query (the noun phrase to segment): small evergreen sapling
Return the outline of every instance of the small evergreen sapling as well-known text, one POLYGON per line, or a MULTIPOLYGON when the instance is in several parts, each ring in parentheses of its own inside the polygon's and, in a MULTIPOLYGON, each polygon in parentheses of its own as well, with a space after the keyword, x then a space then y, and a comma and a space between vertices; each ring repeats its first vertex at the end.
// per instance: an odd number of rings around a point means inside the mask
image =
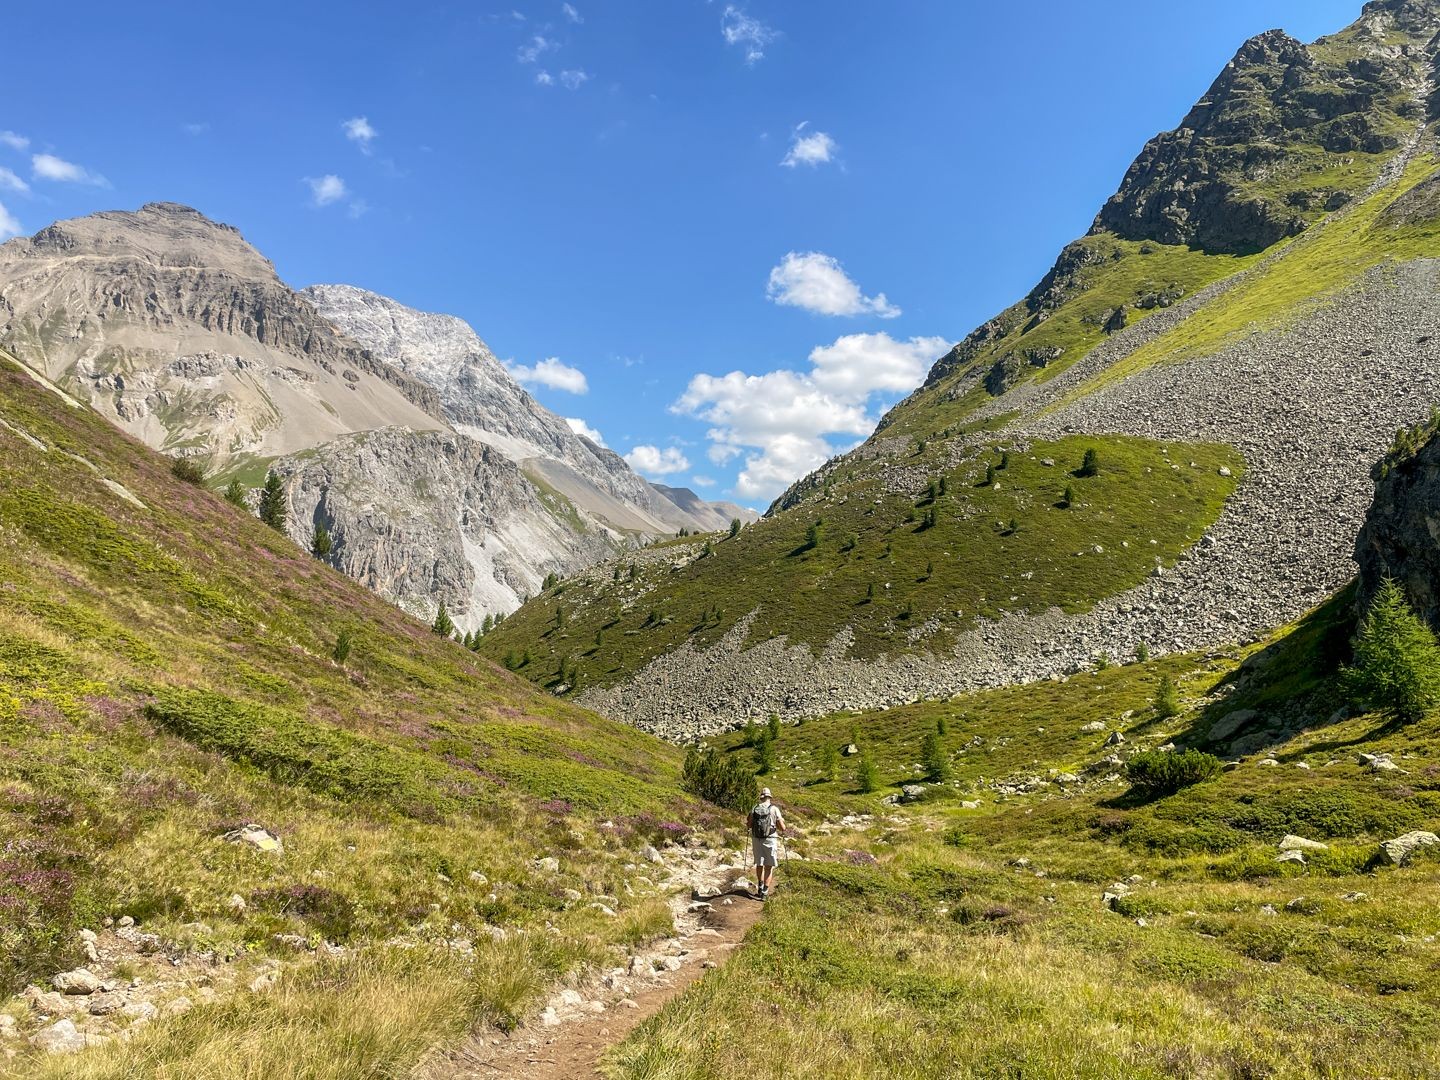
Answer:
POLYGON ((874 792, 878 785, 878 770, 873 760, 867 751, 860 755, 857 765, 855 777, 857 789, 865 795, 874 792))
POLYGON ((950 763, 943 749, 938 733, 932 731, 926 735, 922 747, 922 764, 930 781, 941 784, 950 778, 950 763))
POLYGON ((1095 476, 1100 470, 1100 464, 1098 452, 1094 447, 1086 449, 1083 457, 1082 464, 1076 475, 1083 478, 1095 476))
POLYGON ((1181 710, 1178 690, 1172 678, 1168 674, 1161 677, 1153 702, 1155 718, 1159 720, 1165 720, 1178 716, 1181 710))
POLYGON ((226 501, 238 508, 248 511, 249 507, 247 503, 245 490, 238 479, 232 479, 224 490, 223 496, 226 501))
POLYGON ((332 652, 332 657, 337 664, 344 666, 352 650, 352 635, 348 629, 342 629, 338 634, 334 648, 332 652))
POLYGON ((771 713, 768 718, 767 723, 767 731, 768 737, 772 740, 778 740, 781 733, 781 721, 779 715, 775 713, 771 713))
POLYGON ((325 559, 333 552, 333 542, 331 536, 323 523, 316 522, 312 543, 312 553, 316 558, 325 559))

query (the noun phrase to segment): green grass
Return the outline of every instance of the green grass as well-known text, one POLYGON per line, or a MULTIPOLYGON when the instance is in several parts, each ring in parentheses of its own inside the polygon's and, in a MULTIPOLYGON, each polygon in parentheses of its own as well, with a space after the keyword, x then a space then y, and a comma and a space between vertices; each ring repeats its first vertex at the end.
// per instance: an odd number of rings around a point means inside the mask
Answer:
MULTIPOLYGON (((1238 454, 1226 447, 1158 443, 1114 436, 1069 439, 1008 451, 1009 467, 995 472, 996 485, 981 487, 987 465, 1001 462, 1002 449, 990 446, 958 468, 926 470, 926 458, 914 459, 919 476, 945 477, 946 493, 936 498, 891 494, 866 475, 839 482, 831 492, 753 525, 700 558, 698 549, 680 552, 673 563, 650 563, 633 582, 624 572, 617 583, 608 566, 564 583, 523 607, 483 641, 482 651, 495 659, 532 657, 520 672, 545 685, 557 684, 562 662, 577 663, 582 687, 618 682, 658 655, 687 642, 710 646, 758 608, 747 639, 753 642, 780 635, 819 649, 845 627, 854 631, 853 654, 869 657, 942 648, 977 618, 1057 607, 1074 612, 1141 582, 1157 563, 1171 564, 1214 520, 1244 468, 1238 454), (1097 447, 1103 467, 1094 477, 1076 477, 1085 451, 1097 447), (806 530, 822 520, 820 543, 809 549, 806 530), (1067 485, 1075 491, 1074 505, 1060 506, 1067 485)), ((944 446, 927 452, 943 460, 944 446)))
MULTIPOLYGON (((678 750, 551 698, 411 619, 205 489, 174 480, 169 463, 84 409, 73 409, 0 358, 0 813, 0 995, 81 961, 76 930, 125 913, 179 948, 213 949, 243 973, 276 949, 275 933, 342 941, 356 952, 337 967, 289 976, 277 996, 220 1003, 154 1026, 141 1040, 65 1063, 66 1075, 156 1075, 198 1055, 197 1040, 213 1041, 212 1076, 234 1075, 255 1054, 254 1075, 318 1075, 318 1060, 339 1077, 377 1068, 396 1076, 434 1042, 458 1038, 472 1020, 513 1023, 553 981, 581 967, 622 962, 627 948, 668 928, 654 888, 626 890, 637 847, 668 832, 705 826, 712 812, 680 790, 678 750), (459 937, 487 942, 491 926, 542 932, 513 937, 503 957, 438 963, 431 969, 380 944, 398 936, 422 951, 459 937), (222 841, 223 832, 252 821, 280 834, 286 850, 279 858, 222 841), (563 899, 566 887, 621 897, 614 920, 563 899), (328 1048, 300 1055, 293 1040, 319 1027, 328 1048), (341 629, 355 641, 345 667, 330 658, 341 629), (559 874, 536 875, 535 858, 558 856, 559 874), (102 480, 122 483, 145 507, 122 500, 102 480), (374 1016, 359 1015, 387 992, 392 1002, 374 1016), (242 918, 227 903, 235 893, 250 902, 242 918), (263 1049, 262 1029, 288 1033, 263 1049), (51 449, 41 452, 11 429, 22 430, 51 449)), ((5 1008, 30 1025, 29 1010, 12 1001, 5 1008)))
MULTIPOLYGON (((1059 682, 984 692, 883 713, 809 721, 782 729, 769 782, 800 832, 779 893, 737 957, 635 1033, 607 1059, 607 1075, 626 1080, 728 1079, 760 1074, 809 1076, 1268 1077, 1431 1076, 1440 1068, 1429 1020, 1440 1001, 1440 858, 1397 869, 1374 865, 1377 842, 1405 830, 1440 826, 1440 717, 1399 729, 1370 714, 1327 723, 1336 666, 1316 650, 1327 628, 1342 621, 1337 600, 1271 640, 1246 649, 1118 666, 1059 682), (1204 734, 1212 710, 1234 706, 1248 690, 1251 703, 1312 713, 1310 728, 1274 742, 1279 765, 1262 767, 1255 756, 1201 786, 1148 801, 1086 766, 1109 753, 1104 733, 1078 730, 1096 718, 1127 736, 1122 752, 1204 734), (942 719, 955 782, 913 806, 883 807, 879 800, 915 779, 921 741, 942 719), (868 797, 853 790, 851 758, 834 781, 823 778, 819 750, 854 740, 878 762, 884 784, 868 797), (1303 866, 1276 863, 1277 841, 1291 832, 1331 845, 1303 866), (1149 703, 1162 674, 1181 683, 1183 714, 1157 723, 1149 703), (1408 771, 1397 780, 1370 773, 1354 761, 1361 750, 1391 753, 1408 771), (822 823, 843 813, 874 815, 856 831, 822 823), (1052 781, 1023 793, 996 790, 1035 777, 1052 781), (1052 770, 1089 776, 1082 784, 1053 783, 1052 770), (1101 892, 1128 880, 1128 891, 1107 906, 1101 892), (1310 651, 1308 667, 1289 654, 1310 651)), ((730 754, 748 756, 737 734, 713 740, 730 754)))

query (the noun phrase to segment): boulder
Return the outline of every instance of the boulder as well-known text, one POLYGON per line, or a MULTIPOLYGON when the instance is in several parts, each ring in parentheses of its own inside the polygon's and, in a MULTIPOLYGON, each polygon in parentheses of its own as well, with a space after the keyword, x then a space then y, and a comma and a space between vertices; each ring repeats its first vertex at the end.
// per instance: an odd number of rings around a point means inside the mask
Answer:
POLYGON ((1097 733, 1106 731, 1107 725, 1102 721, 1094 721, 1082 725, 1080 729, 1081 733, 1097 733))
POLYGON ((32 1037, 32 1044, 48 1053, 77 1053, 86 1047, 86 1036, 78 1030, 74 1023, 68 1019, 62 1019, 42 1029, 32 1037))
POLYGON ((56 974, 51 983, 58 992, 69 995, 88 995, 99 991, 101 987, 101 980, 87 969, 79 968, 72 971, 56 974))
POLYGON ((859 749, 857 745, 852 743, 843 747, 841 752, 843 756, 848 757, 859 755, 859 749))
POLYGON ((246 845, 263 852, 283 854, 283 843, 280 837, 261 826, 253 824, 247 824, 223 834, 222 839, 228 842, 246 845))
POLYGON ((1440 844, 1440 836, 1428 831, 1413 831, 1381 843, 1380 848, 1380 856, 1384 861, 1396 866, 1404 865, 1415 851, 1422 847, 1440 844))
POLYGON ((1301 865, 1306 865, 1307 861, 1305 853, 1300 850, 1287 850, 1281 852, 1275 860, 1278 863, 1297 863, 1301 865))
POLYGON ((1258 715, 1257 711, 1252 709, 1243 709, 1230 712, 1215 722, 1208 733, 1207 738, 1210 742, 1221 742, 1230 739, 1241 729, 1253 721, 1258 715))
POLYGON ((1328 844, 1312 840, 1293 834, 1288 834, 1280 841, 1279 848, 1281 852, 1296 851, 1315 851, 1328 850, 1328 844))

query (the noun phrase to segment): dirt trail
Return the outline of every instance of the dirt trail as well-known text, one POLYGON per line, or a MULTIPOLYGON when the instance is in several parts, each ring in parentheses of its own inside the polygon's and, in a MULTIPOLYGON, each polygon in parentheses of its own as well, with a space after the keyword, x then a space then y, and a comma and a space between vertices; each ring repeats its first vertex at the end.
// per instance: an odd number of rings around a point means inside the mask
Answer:
POLYGON ((763 904, 739 888, 729 887, 725 893, 711 901, 712 909, 701 914, 698 928, 680 939, 685 951, 673 958, 680 962, 676 969, 625 977, 634 992, 620 1000, 634 1003, 608 1005, 603 1012, 589 1012, 563 1021, 553 1027, 533 1022, 507 1038, 492 1031, 475 1034, 468 1042, 422 1071, 422 1080, 474 1080, 502 1077, 518 1080, 589 1080, 601 1077, 596 1065, 603 1053, 702 976, 709 967, 723 965, 763 913, 763 904))

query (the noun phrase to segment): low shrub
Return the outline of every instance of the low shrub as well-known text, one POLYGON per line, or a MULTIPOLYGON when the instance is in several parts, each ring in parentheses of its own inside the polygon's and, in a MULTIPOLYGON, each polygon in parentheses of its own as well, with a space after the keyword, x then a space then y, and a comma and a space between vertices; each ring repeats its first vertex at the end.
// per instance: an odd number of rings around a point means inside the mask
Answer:
POLYGON ((1218 776, 1223 771, 1223 762, 1215 756, 1196 750, 1187 750, 1182 752, 1148 751, 1137 754, 1128 761, 1125 768, 1126 777, 1136 791, 1145 797, 1157 797, 1171 794, 1218 776))
POLYGON ((301 917, 323 935, 326 940, 340 942, 347 940, 355 930, 356 909, 354 903, 345 895, 329 888, 311 884, 293 884, 287 886, 265 889, 252 893, 251 900, 258 909, 284 915, 301 917))
POLYGON ((173 460, 171 467, 171 472, 175 478, 184 482, 202 486, 206 479, 206 471, 203 463, 194 458, 178 458, 173 460))
POLYGON ((692 748, 687 754, 683 769, 682 782, 687 791, 720 807, 738 812, 748 811, 758 800, 759 785, 754 775, 739 758, 723 754, 712 748, 692 748))

